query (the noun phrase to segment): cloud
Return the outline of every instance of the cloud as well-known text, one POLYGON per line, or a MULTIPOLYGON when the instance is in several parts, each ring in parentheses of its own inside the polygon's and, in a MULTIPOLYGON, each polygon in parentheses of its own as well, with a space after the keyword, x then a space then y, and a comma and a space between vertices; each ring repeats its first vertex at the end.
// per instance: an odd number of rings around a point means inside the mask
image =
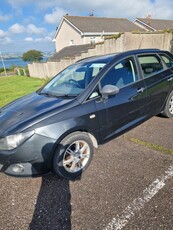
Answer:
POLYGON ((0 28, 0 38, 2 38, 6 36, 6 33, 2 30, 0 28))
POLYGON ((152 18, 165 19, 173 19, 173 1, 171 0, 161 1, 163 0, 157 0, 153 3, 152 8, 151 14, 152 18))
MULTIPOLYGON (((69 14, 77 15, 81 15, 81 13, 85 12, 85 16, 87 16, 91 10, 95 10, 94 11, 95 16, 112 17, 117 17, 133 19, 137 17, 145 17, 149 14, 151 14, 152 18, 168 18, 172 19, 173 17, 173 1, 171 0, 164 0, 166 1, 158 0, 153 1, 149 0, 133 0, 129 1, 125 0, 118 1, 120 0, 107 0, 105 5, 105 0, 90 0, 84 1, 72 0, 68 0, 65 5, 66 9, 67 9, 69 14)), ((63 7, 64 2, 60 1, 59 7, 63 7)))
POLYGON ((36 37, 35 42, 48 42, 52 41, 52 38, 48 36, 45 36, 47 37, 37 38, 36 37))
POLYGON ((47 30, 46 29, 42 27, 38 27, 33 24, 29 24, 27 27, 27 33, 34 34, 46 34, 47 30))
POLYGON ((55 24, 59 23, 60 19, 61 21, 62 16, 66 14, 66 11, 64 9, 58 8, 56 8, 52 10, 52 13, 48 14, 46 14, 44 18, 45 22, 49 23, 50 24, 55 24))
MULTIPOLYGON (((17 8, 20 6, 27 5, 28 4, 28 0, 14 0, 16 1, 12 0, 7 0, 7 1, 12 7, 17 8)), ((32 3, 32 0, 31 1, 32 3)), ((34 1, 33 0, 33 2, 34 2, 34 1)))
POLYGON ((26 37, 24 40, 24 41, 29 42, 33 42, 37 43, 44 42, 52 42, 52 37, 51 36, 48 36, 44 37, 39 37, 35 38, 31 37, 26 37))
POLYGON ((2 45, 6 45, 11 43, 12 41, 12 40, 8 35, 8 33, 0 29, 0 44, 2 45))
POLYGON ((39 11, 53 8, 54 9, 51 13, 47 13, 44 18, 46 22, 52 24, 57 23, 60 19, 60 17, 66 13, 68 13, 71 15, 82 15, 87 16, 93 9, 95 16, 114 17, 128 18, 132 20, 137 17, 145 17, 151 13, 152 18, 165 18, 173 19, 173 0, 133 0, 129 1, 125 0, 107 0, 105 4, 105 0, 89 0, 85 1, 73 0, 36 0, 38 1, 33 0, 27 1, 29 0, 7 0, 9 4, 17 9, 25 5, 32 6, 36 6, 39 11))
POLYGON ((65 1, 70 2, 69 1, 69 0, 62 1, 64 0, 61 0, 57 1, 57 0, 30 0, 31 1, 25 0, 7 0, 7 1, 12 7, 16 8, 28 5, 33 5, 33 4, 37 6, 37 8, 42 9, 46 9, 56 7, 58 7, 58 5, 64 5, 64 3, 65 1))
POLYGON ((9 31, 14 34, 17 34, 24 33, 26 29, 25 28, 25 27, 17 23, 13 24, 10 28, 9 26, 9 31))
POLYGON ((7 37, 2 38, 1 36, 0 39, 0 44, 3 45, 7 45, 12 43, 12 39, 11 38, 7 36, 7 37))
POLYGON ((29 42, 33 42, 35 40, 31 37, 27 37, 23 40, 29 42))
POLYGON ((29 34, 44 35, 48 32, 47 31, 45 28, 41 27, 37 27, 36 25, 32 24, 30 24, 25 27, 23 25, 16 23, 14 24, 8 29, 11 33, 16 34, 28 33, 29 34))
POLYGON ((0 14, 0 22, 10 21, 9 20, 13 17, 10 15, 6 15, 0 14))

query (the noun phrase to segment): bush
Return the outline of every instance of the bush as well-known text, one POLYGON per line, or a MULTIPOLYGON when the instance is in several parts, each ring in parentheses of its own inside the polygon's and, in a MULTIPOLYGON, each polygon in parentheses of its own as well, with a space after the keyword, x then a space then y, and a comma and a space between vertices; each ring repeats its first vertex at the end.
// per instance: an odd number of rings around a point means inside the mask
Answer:
POLYGON ((31 77, 30 76, 28 68, 25 69, 26 75, 27 77, 31 77))
POLYGON ((4 68, 0 68, 0 73, 4 72, 4 68))
POLYGON ((24 72, 22 68, 19 69, 20 75, 20 76, 24 76, 24 72))

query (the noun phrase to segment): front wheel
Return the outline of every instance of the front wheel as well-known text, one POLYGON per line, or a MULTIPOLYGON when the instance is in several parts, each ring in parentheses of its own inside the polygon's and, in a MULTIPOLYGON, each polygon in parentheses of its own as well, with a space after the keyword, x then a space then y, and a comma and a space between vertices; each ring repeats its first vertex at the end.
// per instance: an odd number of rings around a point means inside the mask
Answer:
POLYGON ((53 168, 56 174, 67 179, 73 180, 74 179, 80 176, 87 168, 92 160, 94 149, 92 141, 87 133, 77 132, 76 132, 67 136, 60 142, 56 151, 54 155, 53 162, 53 168))
POLYGON ((163 116, 169 118, 173 117, 173 91, 172 91, 169 96, 166 103, 165 107, 162 113, 163 116))

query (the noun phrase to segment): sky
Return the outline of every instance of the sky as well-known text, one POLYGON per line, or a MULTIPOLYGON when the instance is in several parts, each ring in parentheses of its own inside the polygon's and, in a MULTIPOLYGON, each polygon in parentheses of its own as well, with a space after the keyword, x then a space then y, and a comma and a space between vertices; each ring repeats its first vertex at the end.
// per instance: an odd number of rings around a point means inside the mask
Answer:
POLYGON ((92 11, 95 15, 93 16, 104 17, 127 18, 132 21, 137 17, 141 17, 145 18, 150 14, 151 18, 168 19, 173 19, 173 0, 105 0, 35 0, 1 0, 0 5, 0 51, 3 53, 9 52, 14 53, 18 52, 22 53, 31 49, 35 49, 43 51, 55 51, 55 43, 52 41, 57 27, 61 20, 62 16, 66 14, 80 16, 88 16, 92 11))

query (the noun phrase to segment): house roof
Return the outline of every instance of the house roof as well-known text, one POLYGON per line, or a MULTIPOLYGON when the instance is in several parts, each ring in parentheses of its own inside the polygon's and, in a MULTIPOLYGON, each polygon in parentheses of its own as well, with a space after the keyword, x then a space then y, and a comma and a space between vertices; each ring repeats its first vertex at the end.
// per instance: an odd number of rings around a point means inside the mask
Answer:
POLYGON ((112 18, 96 17, 86 16, 88 17, 80 16, 73 16, 65 15, 62 19, 54 37, 56 37, 59 31, 64 20, 65 20, 70 24, 77 30, 82 34, 88 35, 97 34, 99 35, 104 33, 105 34, 113 34, 119 32, 124 32, 139 31, 143 30, 141 28, 125 18, 112 18))
POLYGON ((140 22, 145 26, 150 28, 151 29, 156 30, 160 30, 173 29, 173 20, 158 19, 142 18, 136 18, 135 22, 136 21, 138 21, 140 24, 140 22))
POLYGON ((109 18, 99 17, 95 17, 87 16, 89 17, 75 16, 69 16, 67 15, 63 17, 66 19, 79 29, 81 32, 86 33, 98 32, 103 33, 103 31, 106 32, 130 32, 134 30, 140 30, 140 28, 132 23, 132 22, 125 18, 109 18))
POLYGON ((84 52, 87 52, 89 48, 94 48, 94 45, 90 44, 86 44, 84 45, 76 45, 68 46, 64 48, 58 52, 56 53, 51 57, 50 57, 48 61, 58 61, 65 58, 68 58, 77 56, 84 52))

